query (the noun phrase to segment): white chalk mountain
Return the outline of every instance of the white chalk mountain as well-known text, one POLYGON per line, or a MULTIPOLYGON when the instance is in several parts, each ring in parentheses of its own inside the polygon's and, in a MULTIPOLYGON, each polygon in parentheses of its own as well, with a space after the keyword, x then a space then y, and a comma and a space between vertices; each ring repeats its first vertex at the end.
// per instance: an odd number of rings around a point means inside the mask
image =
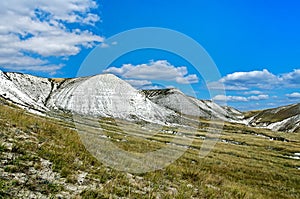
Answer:
POLYGON ((208 100, 200 100, 186 95, 177 89, 167 89, 139 91, 126 82, 111 74, 104 74, 88 77, 64 79, 55 79, 38 77, 26 74, 5 72, 0 71, 0 97, 5 99, 23 108, 36 113, 46 113, 54 111, 66 111, 78 114, 93 116, 110 117, 131 120, 141 120, 154 123, 165 123, 172 122, 174 118, 179 117, 184 115, 188 116, 199 117, 206 119, 219 120, 230 122, 247 123, 248 125, 267 128, 278 131, 298 132, 300 123, 300 104, 268 110, 256 112, 246 119, 243 113, 231 107, 224 107, 208 100))
POLYGON ((136 119, 158 123, 164 123, 175 113, 165 108, 161 107, 147 99, 144 94, 134 88, 129 84, 113 75, 106 74, 89 77, 69 79, 54 79, 37 77, 30 75, 15 73, 7 73, 0 71, 0 96, 5 99, 30 111, 45 113, 53 110, 70 111, 74 113, 92 116, 110 117, 126 119, 136 119))
POLYGON ((0 70, 0 96, 5 99, 10 101, 26 109, 34 110, 39 111, 49 111, 49 109, 45 106, 46 102, 50 95, 56 88, 59 85, 50 79, 37 77, 30 75, 18 73, 5 73, 0 70))
POLYGON ((186 95, 177 89, 172 88, 170 89, 148 90, 143 91, 150 100, 159 105, 165 107, 174 111, 181 114, 199 117, 209 119, 226 121, 233 122, 238 122, 242 121, 244 117, 242 113, 235 109, 231 107, 223 107, 209 100, 200 100, 186 95))

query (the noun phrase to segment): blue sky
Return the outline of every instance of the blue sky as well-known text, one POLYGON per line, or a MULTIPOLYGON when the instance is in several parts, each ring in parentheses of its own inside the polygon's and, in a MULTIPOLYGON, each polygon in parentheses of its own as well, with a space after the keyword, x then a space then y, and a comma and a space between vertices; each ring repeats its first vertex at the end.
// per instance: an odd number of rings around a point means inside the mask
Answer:
POLYGON ((132 0, 128 1, 114 0, 95 1, 91 0, 53 1, 17 0, 1 1, 0 6, 0 69, 6 71, 16 71, 49 77, 74 77, 86 56, 98 45, 105 47, 105 39, 126 30, 143 27, 161 27, 178 31, 192 38, 204 47, 216 64, 222 76, 219 80, 208 85, 204 84, 202 79, 187 61, 171 53, 157 50, 148 50, 133 52, 123 56, 113 62, 107 72, 113 72, 138 87, 177 87, 189 94, 186 87, 191 84, 198 97, 206 99, 211 97, 221 103, 226 99, 228 104, 242 110, 269 108, 287 104, 300 102, 300 96, 300 2, 296 0, 285 1, 273 0, 212 0, 208 1, 198 0, 183 1, 179 0, 166 1, 158 0, 132 0), (221 83, 225 85, 227 96, 209 96, 206 88, 217 89, 221 83), (153 77, 155 70, 164 71, 170 71, 164 76, 153 77), (175 76, 177 71, 182 77, 175 76), (129 66, 131 73, 126 72, 129 66), (121 70, 112 70, 119 67, 121 70))

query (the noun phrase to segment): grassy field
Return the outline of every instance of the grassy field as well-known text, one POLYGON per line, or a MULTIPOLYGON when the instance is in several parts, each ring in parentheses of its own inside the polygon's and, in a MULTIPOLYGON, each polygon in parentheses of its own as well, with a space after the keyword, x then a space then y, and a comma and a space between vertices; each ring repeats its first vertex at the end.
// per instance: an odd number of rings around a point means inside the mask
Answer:
POLYGON ((101 128, 103 135, 101 139, 108 140, 120 149, 134 153, 144 153, 157 150, 171 143, 180 150, 187 150, 182 156, 166 168, 142 174, 135 174, 118 171, 104 165, 93 156, 89 152, 82 143, 73 123, 62 120, 33 115, 16 107, 2 103, 0 109, 0 198, 27 198, 31 196, 38 198, 159 198, 300 198, 300 160, 296 159, 295 153, 300 153, 300 134, 293 133, 272 132, 268 130, 251 128, 241 125, 225 123, 219 141, 205 158, 199 158, 199 152, 209 126, 209 121, 200 120, 196 122, 191 120, 188 128, 181 128, 180 133, 182 139, 174 139, 176 128, 146 125, 147 128, 143 128, 143 124, 135 124, 127 121, 115 120, 108 118, 101 118, 96 129, 88 125, 80 124, 88 133, 97 133, 97 128, 101 128), (185 138, 192 142, 188 147, 184 145, 185 138), (149 129, 157 131, 153 134, 149 129))

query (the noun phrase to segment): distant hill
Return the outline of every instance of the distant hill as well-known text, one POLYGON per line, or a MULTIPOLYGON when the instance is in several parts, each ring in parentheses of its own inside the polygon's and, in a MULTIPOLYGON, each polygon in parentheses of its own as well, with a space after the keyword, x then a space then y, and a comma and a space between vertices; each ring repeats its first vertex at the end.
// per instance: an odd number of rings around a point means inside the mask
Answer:
POLYGON ((274 131, 296 132, 300 132, 300 103, 296 104, 285 106, 259 111, 246 113, 248 116, 249 125, 251 126, 258 127, 262 127, 270 129, 274 131))
POLYGON ((146 90, 143 91, 150 100, 155 103, 159 105, 167 108, 179 113, 186 115, 194 116, 208 119, 228 121, 231 122, 238 122, 244 118, 243 114, 239 111, 231 107, 223 107, 209 100, 200 100, 193 97, 188 96, 181 92, 180 90, 171 88, 173 89, 146 90))

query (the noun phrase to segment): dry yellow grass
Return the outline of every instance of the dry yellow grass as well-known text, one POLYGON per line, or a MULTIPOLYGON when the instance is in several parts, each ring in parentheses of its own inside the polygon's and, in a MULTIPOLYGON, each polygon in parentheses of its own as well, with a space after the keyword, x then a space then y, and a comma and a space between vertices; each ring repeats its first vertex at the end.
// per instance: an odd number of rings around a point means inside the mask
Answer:
MULTIPOLYGON (((87 172, 89 179, 94 180, 101 184, 102 189, 88 189, 74 197, 83 198, 116 198, 120 197, 129 198, 253 198, 300 198, 300 161, 288 157, 300 151, 300 134, 282 133, 272 132, 267 130, 250 128, 242 125, 226 124, 219 142, 215 146, 208 156, 200 158, 198 154, 203 140, 196 137, 205 136, 205 129, 199 129, 194 136, 194 140, 186 153, 172 164, 165 168, 157 171, 136 175, 130 175, 105 166, 94 158, 84 147, 76 131, 71 129, 72 124, 45 117, 35 116, 15 107, 0 104, 0 122, 1 142, 4 142, 12 128, 21 130, 28 133, 33 132, 37 140, 35 144, 16 139, 17 153, 32 154, 36 157, 50 160, 53 164, 53 170, 58 172, 70 182, 74 181, 73 174, 79 170, 87 172), (276 139, 271 141, 267 136, 276 139), (78 165, 78 160, 83 163, 78 165)), ((112 142, 124 150, 139 152, 146 152, 162 147, 171 139, 172 135, 158 134, 149 138, 134 124, 124 121, 119 121, 126 132, 127 142, 117 142, 125 137, 125 132, 120 132, 117 126, 107 119, 100 120, 101 127, 105 130, 106 135, 111 136, 112 142)), ((11 187, 17 186, 26 188, 25 185, 11 181, 0 179, 0 197, 6 197, 11 187)), ((64 188, 52 185, 52 188, 46 187, 48 196, 64 190, 64 188)), ((0 143, 0 157, 7 149, 0 143)), ((7 170, 14 169, 13 162, 7 170)), ((23 157, 32 157, 28 155, 23 157)))

